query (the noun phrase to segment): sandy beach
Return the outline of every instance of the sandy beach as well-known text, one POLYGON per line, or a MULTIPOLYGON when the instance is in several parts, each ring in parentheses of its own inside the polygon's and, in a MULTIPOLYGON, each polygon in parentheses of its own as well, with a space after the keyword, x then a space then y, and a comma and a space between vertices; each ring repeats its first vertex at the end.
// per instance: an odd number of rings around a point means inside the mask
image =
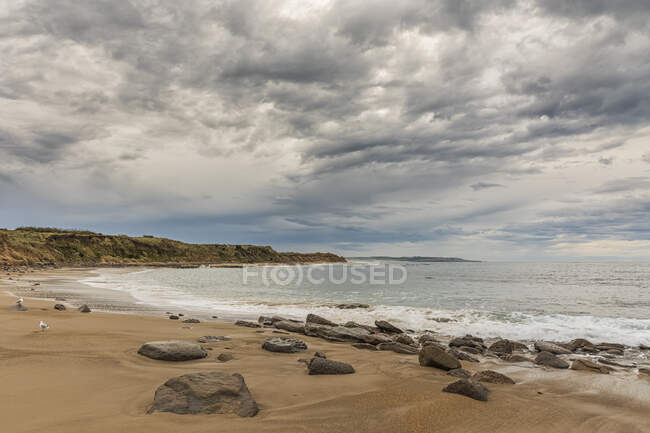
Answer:
POLYGON ((93 312, 85 315, 70 307, 65 311, 53 310, 54 300, 25 299, 29 312, 8 311, 16 298, 5 293, 12 288, 5 283, 0 289, 0 396, 4 404, 0 406, 1 430, 7 432, 176 432, 255 431, 360 432, 645 432, 650 430, 650 381, 642 376, 600 375, 586 372, 547 370, 541 368, 507 365, 489 361, 478 364, 462 362, 463 367, 471 371, 494 369, 515 379, 516 385, 489 384, 490 398, 488 402, 480 402, 458 395, 441 392, 442 388, 455 380, 441 370, 419 366, 417 356, 359 350, 346 343, 333 343, 310 337, 300 336, 308 345, 307 352, 294 354, 272 353, 260 349, 264 340, 273 335, 271 329, 256 330, 216 321, 188 324, 155 316, 93 312), (145 414, 152 403, 155 390, 169 378, 183 374, 206 371, 220 371, 242 374, 260 409, 255 418, 240 418, 234 415, 180 415, 165 413, 145 414), (136 352, 147 341, 175 339, 193 341, 204 335, 231 336, 231 341, 205 344, 210 350, 206 359, 176 363, 147 359, 136 352), (353 364, 357 373, 343 376, 310 376, 300 358, 310 358, 316 350, 326 353, 328 358, 353 364), (230 353, 235 359, 225 363, 215 360, 220 353, 230 353), (51 328, 41 333, 39 320, 47 322, 51 328))

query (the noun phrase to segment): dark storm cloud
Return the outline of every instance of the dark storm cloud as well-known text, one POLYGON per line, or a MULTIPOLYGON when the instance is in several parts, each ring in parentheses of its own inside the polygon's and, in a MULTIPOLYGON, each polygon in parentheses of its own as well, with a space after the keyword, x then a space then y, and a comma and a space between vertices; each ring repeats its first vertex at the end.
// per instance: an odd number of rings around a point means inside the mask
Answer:
MULTIPOLYGON (((485 229, 510 242, 531 242, 569 232, 589 236, 589 218, 612 225, 608 236, 632 232, 632 222, 617 211, 611 217, 571 215, 563 206, 556 216, 541 215, 527 226, 487 218, 520 218, 518 212, 537 206, 532 194, 493 203, 482 202, 508 184, 507 194, 519 194, 517 183, 533 179, 541 185, 552 185, 560 169, 590 165, 612 172, 638 156, 618 157, 650 120, 649 9, 647 1, 472 0, 338 1, 320 4, 255 1, 162 1, 55 0, 45 2, 5 3, 0 14, 0 154, 12 177, 42 169, 43 184, 62 182, 59 200, 72 208, 69 184, 77 185, 79 198, 106 197, 96 206, 122 210, 134 221, 145 220, 171 231, 188 221, 207 221, 201 226, 221 237, 227 229, 250 241, 263 233, 274 242, 295 245, 309 242, 412 242, 479 235, 485 229), (239 161, 238 169, 223 178, 214 177, 229 167, 223 161, 239 161), (158 208, 168 195, 185 204, 158 208), (164 183, 158 176, 166 170, 181 181, 164 183), (150 216, 166 212, 173 214, 163 221, 150 216), (183 184, 188 178, 207 179, 199 184, 183 184), (231 194, 229 188, 242 185, 244 190, 231 194), (453 227, 433 233, 431 226, 453 227)), ((632 191, 639 196, 646 185, 635 172, 595 188, 576 186, 573 192, 607 196, 632 191)), ((559 190, 545 202, 557 207, 572 201, 559 190)), ((640 218, 649 216, 641 205, 631 212, 640 218)), ((97 223, 82 216, 77 226, 97 223)), ((26 196, 40 189, 33 183, 26 196)))

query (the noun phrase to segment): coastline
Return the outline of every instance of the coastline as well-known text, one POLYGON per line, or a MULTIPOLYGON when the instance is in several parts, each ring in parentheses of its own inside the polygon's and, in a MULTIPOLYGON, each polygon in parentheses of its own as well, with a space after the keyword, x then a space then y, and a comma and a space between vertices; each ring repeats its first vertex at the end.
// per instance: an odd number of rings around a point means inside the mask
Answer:
MULTIPOLYGON (((222 431, 397 432, 464 432, 472 431, 517 432, 643 432, 650 428, 646 410, 650 405, 650 379, 641 376, 601 375, 588 372, 548 370, 527 365, 506 365, 497 360, 485 359, 479 364, 462 361, 463 368, 473 371, 493 369, 516 379, 516 386, 490 384, 490 402, 479 402, 460 396, 441 392, 442 387, 454 380, 443 371, 419 366, 417 356, 384 351, 359 350, 346 343, 329 342, 318 338, 300 335, 309 347, 306 353, 286 354, 269 353, 261 349, 262 342, 272 335, 272 328, 252 329, 217 320, 188 324, 154 315, 93 312, 85 315, 72 308, 62 312, 53 310, 54 301, 45 299, 27 299, 28 312, 8 311, 15 298, 4 293, 12 288, 0 282, 0 319, 3 329, 0 338, 0 396, 11 403, 0 408, 4 429, 16 433, 41 431, 58 432, 115 431, 115 427, 137 432, 162 431, 212 432, 217 424, 222 431), (146 414, 156 388, 171 377, 187 373, 215 370, 242 374, 260 407, 260 413, 249 420, 227 415, 200 415, 146 414), (137 354, 138 347, 146 341, 178 339, 192 341, 203 335, 228 335, 232 341, 208 344, 212 349, 206 359, 177 363, 150 360, 137 354), (358 373, 344 376, 309 376, 299 358, 308 357, 316 351, 325 352, 329 358, 351 363, 358 373), (214 359, 221 353, 231 353, 235 359, 224 364, 214 359), (44 320, 52 327, 46 333, 38 330, 38 320, 44 320)), ((39 272, 21 276, 26 279, 46 278, 39 272)), ((69 287, 69 282, 59 276, 59 284, 69 287)), ((65 270, 82 273, 89 270, 65 270)))

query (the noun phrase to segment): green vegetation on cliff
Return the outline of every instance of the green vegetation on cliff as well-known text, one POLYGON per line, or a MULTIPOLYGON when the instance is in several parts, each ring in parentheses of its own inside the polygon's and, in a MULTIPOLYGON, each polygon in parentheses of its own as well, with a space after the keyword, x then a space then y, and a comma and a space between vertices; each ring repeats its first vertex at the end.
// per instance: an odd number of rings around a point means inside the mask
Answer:
POLYGON ((186 265, 244 263, 298 263, 345 262, 345 258, 329 253, 281 253, 268 246, 212 244, 189 244, 168 239, 149 236, 133 237, 122 235, 107 235, 87 231, 67 230, 48 228, 23 227, 15 230, 0 229, 0 265, 32 265, 43 264, 63 266, 70 265, 152 264, 186 265))

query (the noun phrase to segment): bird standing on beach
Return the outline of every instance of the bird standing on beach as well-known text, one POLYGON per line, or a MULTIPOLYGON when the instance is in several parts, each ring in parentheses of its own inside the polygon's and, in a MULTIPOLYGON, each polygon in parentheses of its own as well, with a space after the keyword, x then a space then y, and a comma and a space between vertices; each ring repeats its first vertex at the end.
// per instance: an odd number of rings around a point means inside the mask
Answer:
POLYGON ((16 301, 16 303, 17 305, 21 306, 24 301, 22 297, 20 298, 16 301))
POLYGON ((49 328, 49 324, 48 326, 45 322, 44 323, 41 319, 40 323, 40 327, 42 331, 44 331, 49 328))

